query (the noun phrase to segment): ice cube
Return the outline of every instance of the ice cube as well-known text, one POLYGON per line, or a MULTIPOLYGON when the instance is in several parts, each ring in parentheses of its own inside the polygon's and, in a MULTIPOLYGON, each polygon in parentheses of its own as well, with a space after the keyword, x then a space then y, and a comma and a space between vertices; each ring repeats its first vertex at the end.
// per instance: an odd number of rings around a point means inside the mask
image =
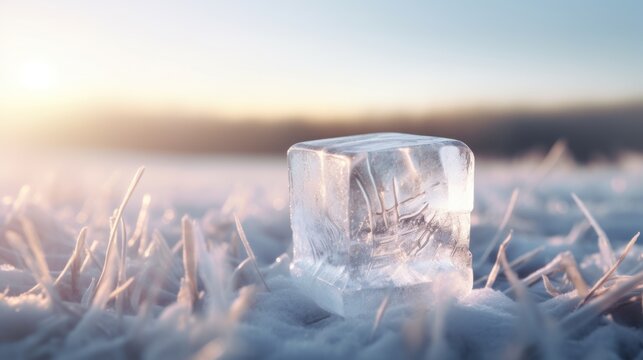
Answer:
POLYGON ((377 133, 304 142, 293 145, 288 152, 291 222, 294 246, 291 273, 299 286, 326 310, 348 317, 374 312, 387 293, 391 303, 431 302, 437 296, 459 296, 467 294, 472 288, 471 254, 469 250, 470 215, 473 206, 473 154, 464 143, 451 139, 395 133, 377 133))

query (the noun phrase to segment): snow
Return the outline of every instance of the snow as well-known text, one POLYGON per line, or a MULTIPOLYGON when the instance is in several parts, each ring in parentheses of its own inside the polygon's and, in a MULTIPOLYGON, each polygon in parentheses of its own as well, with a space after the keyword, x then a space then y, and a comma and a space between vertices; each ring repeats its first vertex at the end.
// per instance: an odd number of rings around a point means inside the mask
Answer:
MULTIPOLYGON (((57 152, 39 153, 3 153, 0 163, 0 290, 0 342, 0 358, 222 358, 315 359, 340 358, 518 358, 522 357, 575 358, 643 358, 643 327, 642 292, 643 246, 635 244, 615 272, 586 304, 577 309, 581 296, 558 262, 546 274, 557 294, 550 295, 539 276, 530 284, 511 282, 502 265, 492 289, 484 288, 485 281, 477 281, 471 294, 458 300, 445 298, 430 306, 385 307, 378 322, 375 313, 348 320, 322 310, 293 284, 288 271, 291 255, 291 236, 288 218, 288 193, 285 157, 203 157, 94 152, 57 152), (122 261, 120 224, 113 243, 115 255, 104 262, 110 231, 110 217, 123 199, 130 180, 140 165, 145 165, 145 171, 122 215, 128 256, 122 261), (263 285, 239 238, 233 216, 238 216, 267 285, 263 285), (79 233, 86 225, 87 235, 75 262, 59 277, 73 253, 79 233), (93 289, 107 262, 106 281, 97 289, 93 289), (192 293, 186 279, 196 276, 197 294, 192 293), (183 214, 192 231, 184 235, 181 230, 183 214), (149 216, 139 210, 149 194, 149 216), (195 261, 196 275, 186 270, 195 261), (28 235, 31 226, 37 236, 28 235)), ((553 151, 546 160, 538 153, 511 160, 476 159, 475 207, 472 216, 471 242, 476 280, 486 277, 496 261, 499 243, 513 230, 505 255, 509 263, 535 249, 534 256, 511 268, 523 280, 568 250, 589 289, 612 266, 601 253, 597 234, 570 194, 575 192, 607 236, 616 259, 640 229, 643 215, 643 155, 625 154, 617 161, 578 165, 553 151), (484 262, 477 261, 496 238, 491 253, 484 262), (508 203, 517 188, 513 212, 508 203)))

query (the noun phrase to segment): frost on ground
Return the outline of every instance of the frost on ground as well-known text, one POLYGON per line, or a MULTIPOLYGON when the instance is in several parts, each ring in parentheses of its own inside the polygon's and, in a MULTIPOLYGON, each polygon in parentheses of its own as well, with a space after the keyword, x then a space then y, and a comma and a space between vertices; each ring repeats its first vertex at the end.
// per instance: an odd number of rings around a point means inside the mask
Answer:
POLYGON ((475 284, 472 294, 459 300, 443 298, 427 308, 422 301, 410 308, 389 308, 385 299, 376 313, 349 321, 325 312, 292 284, 288 270, 292 250, 287 207, 287 179, 284 159, 186 158, 133 157, 126 154, 59 154, 46 157, 4 156, 0 171, 0 358, 272 358, 276 359, 379 358, 643 358, 643 246, 635 243, 643 221, 643 156, 625 155, 619 161, 580 166, 568 161, 560 144, 544 158, 534 155, 507 162, 478 158, 471 244, 474 259, 475 284), (135 175, 138 164, 146 164, 146 172, 135 175))

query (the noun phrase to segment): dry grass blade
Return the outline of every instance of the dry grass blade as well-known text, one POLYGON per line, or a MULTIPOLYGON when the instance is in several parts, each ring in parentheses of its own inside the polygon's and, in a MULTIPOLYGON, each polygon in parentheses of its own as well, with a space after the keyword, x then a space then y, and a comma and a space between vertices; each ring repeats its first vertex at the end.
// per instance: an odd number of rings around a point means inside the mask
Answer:
POLYGON ((84 293, 81 299, 81 306, 85 307, 85 308, 89 306, 91 302, 91 298, 93 295, 95 289, 96 283, 96 278, 92 277, 91 281, 88 287, 84 293))
POLYGON ((183 241, 177 241, 171 248, 171 252, 172 254, 176 254, 181 250, 183 249, 183 241))
POLYGON ((617 286, 613 287, 600 296, 587 303, 584 307, 580 308, 568 315, 561 321, 561 325, 568 333, 573 334, 592 321, 592 319, 599 315, 624 299, 629 299, 631 296, 631 291, 639 286, 643 281, 643 272, 639 272, 617 286))
MULTIPOLYGON (((77 294, 77 288, 79 272, 81 264, 81 255, 84 251, 84 243, 87 231, 87 227, 83 227, 80 232, 77 238, 75 247, 68 261, 64 267, 53 282, 54 286, 58 286, 66 274, 71 270, 71 288, 72 294, 77 294)), ((41 288, 39 283, 27 292, 31 293, 41 288)))
POLYGON ((594 294, 598 288, 604 284, 617 269, 620 265, 636 242, 640 235, 640 232, 637 232, 631 239, 628 243, 623 252, 609 270, 605 272, 603 276, 598 280, 585 296, 582 300, 577 306, 578 308, 584 305, 594 294))
POLYGON ((561 292, 557 289, 554 286, 551 282, 548 276, 543 274, 542 277, 543 282, 545 289, 550 296, 555 297, 561 295, 561 292))
POLYGON ((126 267, 127 259, 127 244, 126 242, 127 236, 125 224, 123 219, 121 216, 120 221, 121 236, 120 247, 120 260, 118 276, 118 282, 122 281, 126 267))
POLYGON ((562 139, 558 139, 552 146, 536 170, 531 182, 530 189, 532 189, 538 185, 550 172, 566 151, 567 147, 566 141, 562 139))
POLYGON ((564 242, 569 245, 574 244, 581 236, 585 234, 585 233, 591 226, 591 224, 587 221, 583 221, 574 225, 566 237, 565 236, 564 242))
POLYGON ((499 248, 497 257, 495 262, 488 276, 487 281, 484 288, 491 288, 495 282, 500 268, 500 259, 501 255, 505 256, 506 249, 511 239, 513 234, 513 230, 511 230, 505 239, 501 244, 499 248))
POLYGON ((4 222, 5 225, 9 224, 19 212, 27 200, 31 192, 31 188, 27 185, 23 185, 20 189, 15 199, 12 204, 11 208, 5 217, 4 222))
POLYGON ((129 279, 124 282, 110 293, 109 298, 110 300, 115 298, 125 291, 133 282, 135 278, 136 277, 130 277, 129 279))
POLYGON ((34 226, 30 221, 23 217, 20 219, 23 230, 25 234, 25 239, 30 249, 36 265, 38 270, 39 275, 47 284, 52 282, 51 276, 44 252, 41 245, 39 238, 34 226))
POLYGON ((54 285, 58 286, 68 271, 71 271, 71 290, 73 294, 76 294, 78 289, 78 283, 79 275, 81 264, 81 255, 83 254, 85 247, 85 240, 87 231, 87 227, 83 227, 80 232, 77 238, 76 242, 75 247, 67 263, 54 282, 54 285))
POLYGON ((239 288, 240 287, 245 283, 243 282, 244 276, 244 271, 247 265, 252 262, 250 258, 248 257, 246 258, 240 262, 233 271, 230 277, 232 285, 235 289, 239 288))
POLYGON ((85 249, 85 243, 87 232, 87 227, 83 227, 81 230, 77 239, 76 245, 74 250, 73 261, 71 265, 71 285, 72 291, 75 295, 78 291, 78 284, 80 277, 80 271, 82 264, 82 255, 85 249))
POLYGON ((209 342, 205 345, 194 355, 193 360, 205 360, 220 359, 225 352, 225 348, 224 343, 221 339, 217 339, 209 342))
POLYGON ((520 192, 518 188, 513 190, 509 203, 505 212, 502 220, 496 232, 489 245, 485 250, 479 260, 476 267, 481 266, 488 258, 495 247, 506 227, 510 219, 515 207, 520 192))
POLYGON ((228 314, 228 321, 232 324, 234 324, 241 320, 241 318, 252 305, 254 301, 256 293, 256 287, 253 285, 244 287, 240 290, 239 295, 233 302, 230 306, 228 314))
POLYGON ((248 256, 247 258, 240 262, 236 267, 232 273, 232 277, 238 277, 246 266, 247 264, 251 262, 251 260, 248 256))
MULTIPOLYGON (((125 224, 123 219, 121 216, 120 221, 120 227, 121 231, 120 242, 120 261, 118 269, 117 279, 116 286, 118 289, 123 283, 126 275, 127 257, 127 236, 125 224)), ((122 296, 117 295, 121 293, 119 291, 116 296, 116 310, 119 316, 121 316, 123 312, 123 308, 124 300, 122 296)), ((111 300, 111 294, 109 298, 111 300)))
MULTIPOLYGON (((110 230, 110 234, 107 246, 106 253, 102 270, 96 285, 96 293, 102 290, 103 283, 105 282, 106 275, 110 269, 109 266, 111 261, 113 250, 117 235, 117 227, 122 216, 125 208, 144 172, 144 167, 140 167, 135 174, 123 199, 118 209, 110 230)), ((107 295, 112 291, 107 288, 106 295, 107 295)))
POLYGON ((20 235, 12 231, 7 231, 5 235, 6 240, 11 247, 16 250, 20 257, 24 265, 31 273, 38 285, 36 286, 39 288, 42 286, 40 277, 38 275, 38 270, 32 255, 29 251, 27 246, 25 245, 24 241, 20 235))
MULTIPOLYGON (((510 265, 513 269, 517 269, 529 261, 534 258, 544 250, 544 246, 540 246, 525 253, 521 255, 512 261, 511 260, 510 265)), ((474 286, 478 285, 484 282, 489 278, 489 274, 479 277, 474 283, 474 286)), ((498 274, 502 274, 502 269, 500 266, 498 274)))
POLYGON ((109 295, 118 284, 117 274, 119 265, 119 254, 113 251, 110 257, 106 255, 105 260, 106 260, 103 266, 103 270, 101 274, 104 280, 101 285, 97 280, 94 293, 92 295, 91 300, 92 307, 100 309, 104 308, 109 300, 109 295))
MULTIPOLYGON (((625 283, 631 279, 633 275, 613 275, 606 281, 604 285, 597 290, 592 298, 597 298, 611 289, 615 287, 625 283)), ((636 301, 635 297, 636 298, 643 296, 643 282, 633 288, 631 292, 632 297, 630 298, 624 297, 623 302, 628 302, 636 301)))
POLYGON ((195 250, 195 246, 193 226, 192 222, 186 214, 182 219, 182 231, 183 253, 184 276, 186 280, 190 296, 191 304, 195 302, 197 298, 197 263, 195 250))
POLYGON ((71 310, 64 304, 59 294, 54 286, 40 243, 32 223, 23 217, 21 220, 26 239, 27 246, 21 236, 16 233, 10 231, 5 234, 7 242, 19 252, 35 280, 38 285, 45 290, 45 293, 55 307, 64 312, 70 314, 71 310))
MULTIPOLYGON (((144 194, 136 223, 135 229, 128 241, 128 247, 134 247, 138 241, 143 241, 142 238, 145 232, 145 228, 148 220, 149 220, 149 209, 151 201, 151 196, 148 194, 144 194)), ((142 243, 138 249, 142 252, 146 245, 142 243)))
POLYGON ((581 274, 578 268, 578 266, 573 255, 571 253, 567 253, 563 258, 562 265, 568 278, 574 285, 577 291, 578 296, 585 296, 588 291, 588 286, 581 274))
POLYGON ((81 267, 81 273, 87 265, 86 264, 92 263, 98 268, 102 267, 99 260, 94 253, 95 249, 96 251, 97 244, 95 241, 88 249, 87 247, 83 250, 85 250, 86 256, 85 261, 81 267))
POLYGON ((391 293, 391 289, 389 289, 389 290, 377 309, 375 317, 370 336, 372 340, 379 327, 382 319, 388 307, 390 300, 391 293))
POLYGON ((601 256, 603 260, 606 269, 612 266, 615 260, 614 252, 612 248, 611 243, 605 232, 592 215, 581 199, 574 193, 570 194, 574 200, 581 211, 590 223, 594 229, 598 236, 598 244, 601 256))
POLYGON ((248 256, 251 260, 257 273, 261 280, 267 291, 271 291, 267 284, 261 272, 257 262, 256 258, 248 241, 239 219, 235 213, 234 217, 238 234, 246 252, 248 256))
MULTIPOLYGON (((539 269, 533 272, 522 280, 521 282, 527 286, 531 285, 540 279, 545 275, 564 270, 568 277, 575 287, 579 296, 584 296, 588 291, 587 285, 580 273, 572 253, 568 251, 566 251, 556 256, 553 260, 539 269)), ((503 292, 508 293, 513 290, 513 286, 503 292)))
POLYGON ((526 263, 544 251, 545 247, 546 246, 540 246, 538 247, 533 249, 521 255, 511 262, 510 263, 510 264, 512 268, 516 268, 526 263))
MULTIPOLYGON (((544 275, 549 274, 553 272, 560 271, 562 268, 563 256, 567 253, 561 253, 548 263, 521 280, 520 283, 527 286, 534 283, 544 275)), ((515 289, 514 288, 513 285, 504 291, 505 295, 515 289)))
POLYGON ((229 266, 229 257, 227 251, 227 247, 219 245, 208 246, 199 226, 194 227, 194 236, 196 253, 199 258, 197 263, 198 267, 197 273, 200 278, 205 291, 205 297, 204 305, 208 310, 218 314, 228 311, 230 303, 234 296, 233 287, 231 286, 232 278, 231 270, 229 266))
POLYGON ((505 275, 511 285, 511 288, 515 289, 515 291, 518 297, 523 300, 529 299, 527 288, 525 284, 519 279, 518 275, 514 272, 509 263, 504 252, 499 254, 499 261, 502 266, 504 270, 505 275))

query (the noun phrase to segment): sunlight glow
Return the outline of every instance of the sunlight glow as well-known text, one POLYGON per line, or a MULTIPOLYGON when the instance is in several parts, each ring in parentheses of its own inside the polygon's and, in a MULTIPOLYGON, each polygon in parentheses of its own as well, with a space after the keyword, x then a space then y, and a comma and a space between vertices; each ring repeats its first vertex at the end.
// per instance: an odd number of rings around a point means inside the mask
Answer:
POLYGON ((55 84, 56 79, 54 70, 48 63, 39 61, 33 61, 23 64, 21 70, 20 79, 20 83, 23 88, 28 90, 37 91, 50 90, 55 84))
POLYGON ((367 7, 336 1, 313 3, 290 1, 284 6, 253 0, 243 5, 235 1, 181 3, 144 0, 136 3, 120 0, 102 3, 61 0, 47 7, 35 0, 0 1, 0 114, 26 124, 26 117, 43 120, 86 119, 88 113, 111 117, 107 110, 141 116, 191 117, 221 119, 327 119, 399 114, 411 115, 482 108, 549 107, 598 102, 611 103, 643 97, 642 47, 638 34, 642 33, 641 5, 607 7, 595 0, 588 3, 526 5, 518 12, 514 5, 481 6, 479 14, 456 4, 421 2, 400 6, 382 1, 367 7), (597 18, 603 26, 596 28, 597 18))

